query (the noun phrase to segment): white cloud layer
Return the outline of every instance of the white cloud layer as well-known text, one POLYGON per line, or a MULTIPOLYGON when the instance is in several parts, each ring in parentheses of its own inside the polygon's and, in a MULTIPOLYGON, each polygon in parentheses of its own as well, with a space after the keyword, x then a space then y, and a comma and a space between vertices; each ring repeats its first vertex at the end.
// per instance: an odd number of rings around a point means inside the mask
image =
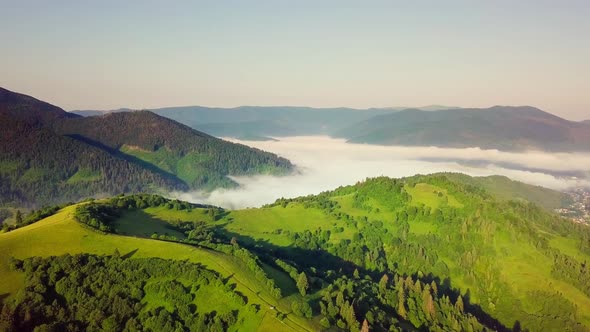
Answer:
POLYGON ((515 180, 559 190, 580 186, 590 186, 590 154, 576 153, 549 153, 534 151, 519 153, 473 148, 458 149, 453 148, 385 146, 346 143, 344 140, 321 136, 282 137, 275 141, 233 141, 275 153, 287 158, 297 165, 299 172, 293 175, 281 177, 266 176, 234 177, 241 187, 236 189, 219 189, 207 194, 201 192, 181 193, 173 193, 172 196, 188 201, 211 204, 228 208, 235 208, 257 207, 272 202, 281 197, 289 198, 317 193, 344 185, 349 185, 366 178, 383 175, 391 177, 401 177, 439 172, 459 172, 474 176, 505 175, 515 180), (555 172, 571 172, 579 176, 557 176, 555 172), (465 163, 476 160, 478 167, 465 163))

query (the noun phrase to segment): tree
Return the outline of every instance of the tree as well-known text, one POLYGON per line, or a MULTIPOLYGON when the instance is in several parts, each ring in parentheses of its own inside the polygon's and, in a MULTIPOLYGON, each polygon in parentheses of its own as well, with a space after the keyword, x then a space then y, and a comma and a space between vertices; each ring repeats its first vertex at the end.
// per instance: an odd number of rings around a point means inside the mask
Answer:
POLYGON ((362 324, 361 331, 362 332, 369 332, 369 327, 367 319, 364 319, 362 324))
POLYGON ((389 276, 388 278, 387 274, 384 274, 380 280, 379 283, 379 287, 383 290, 385 290, 387 287, 389 280, 389 276))
POLYGON ((353 277, 356 279, 360 279, 360 275, 358 269, 355 269, 353 273, 353 277))
POLYGON ((23 218, 22 214, 20 210, 17 210, 16 213, 15 217, 16 223, 17 225, 21 225, 23 222, 23 218))
POLYGON ((423 301, 423 308, 424 312, 428 318, 430 320, 434 319, 435 315, 435 306, 434 301, 429 289, 425 288, 422 295, 423 301))
POLYGON ((298 278, 297 283, 297 287, 301 295, 304 296, 306 295, 307 291, 309 288, 309 284, 308 279, 305 273, 303 272, 301 272, 298 278))
POLYGON ((398 297, 398 303, 397 312, 401 318, 407 319, 407 311, 405 307, 405 293, 402 286, 401 288, 400 286, 398 297))
POLYGON ((459 295, 455 304, 455 308, 461 313, 465 312, 464 311, 464 305, 461 294, 459 295))

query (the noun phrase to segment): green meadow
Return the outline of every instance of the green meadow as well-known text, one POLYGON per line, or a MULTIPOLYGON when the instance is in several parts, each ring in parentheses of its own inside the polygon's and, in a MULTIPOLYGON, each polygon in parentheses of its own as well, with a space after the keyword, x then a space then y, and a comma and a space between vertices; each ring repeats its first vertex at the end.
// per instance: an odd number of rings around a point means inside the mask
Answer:
MULTIPOLYGON (((289 303, 282 304, 276 301, 256 279, 233 257, 213 251, 182 244, 111 234, 103 234, 87 229, 72 219, 76 206, 69 206, 52 216, 31 225, 0 235, 0 295, 5 299, 10 299, 15 297, 24 284, 22 274, 9 270, 8 261, 10 257, 23 258, 36 256, 45 257, 69 254, 86 253, 102 255, 110 255, 117 249, 123 256, 127 255, 132 258, 149 257, 157 257, 166 259, 185 260, 201 264, 206 268, 214 271, 229 279, 236 289, 246 296, 250 303, 258 304, 261 309, 259 313, 246 319, 243 327, 249 330, 268 331, 281 327, 285 330, 314 330, 314 325, 306 320, 288 313, 290 312, 289 303), (287 314, 287 318, 280 322, 275 316, 277 309, 287 314)), ((129 219, 134 215, 124 217, 129 219)), ((276 270, 275 274, 281 274, 276 270)))

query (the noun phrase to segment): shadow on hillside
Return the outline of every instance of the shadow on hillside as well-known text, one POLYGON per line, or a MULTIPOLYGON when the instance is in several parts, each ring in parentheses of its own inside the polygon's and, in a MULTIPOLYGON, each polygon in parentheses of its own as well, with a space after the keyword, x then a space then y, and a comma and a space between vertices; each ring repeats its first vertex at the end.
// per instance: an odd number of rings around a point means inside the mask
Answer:
POLYGON ((137 253, 139 249, 137 249, 139 248, 135 249, 126 254, 121 256, 122 259, 126 259, 130 258, 136 254, 134 253, 137 253))
POLYGON ((140 166, 145 169, 147 169, 164 177, 172 180, 177 183, 182 184, 182 188, 177 189, 187 190, 189 189, 187 184, 173 174, 165 171, 159 168, 152 164, 131 155, 122 152, 116 149, 110 147, 102 143, 78 134, 65 135, 65 136, 85 143, 105 151, 114 156, 140 166))
MULTIPOLYGON (((470 291, 468 288, 465 294, 460 294, 460 291, 451 287, 451 278, 445 278, 441 280, 439 276, 433 276, 431 273, 419 279, 429 283, 434 281, 440 286, 438 290, 439 293, 447 295, 454 303, 460 295, 462 296, 464 304, 465 312, 470 313, 476 317, 477 317, 480 322, 496 331, 503 332, 508 332, 512 330, 487 313, 477 304, 471 303, 470 295, 470 291)), ((413 274, 411 278, 418 278, 418 274, 413 274)))
MULTIPOLYGON (((266 240, 261 240, 225 230, 221 224, 216 227, 216 233, 229 239, 235 237, 240 245, 256 253, 265 263, 282 272, 287 273, 274 262, 274 258, 279 258, 285 261, 295 262, 300 270, 303 268, 312 268, 324 270, 333 270, 339 272, 331 278, 336 278, 343 274, 351 277, 355 269, 364 274, 369 275, 374 281, 378 281, 383 275, 383 271, 373 271, 367 270, 330 253, 323 249, 306 249, 292 246, 284 247, 278 246, 271 243, 266 240)), ((411 276, 414 280, 419 279, 425 283, 429 283, 433 281, 440 285, 439 294, 446 294, 454 303, 460 294, 463 298, 465 312, 472 314, 484 325, 496 331, 507 332, 512 330, 487 313, 478 305, 471 302, 469 289, 466 294, 462 294, 460 291, 451 287, 451 281, 448 277, 442 280, 437 276, 430 274, 421 278, 416 274, 411 276)), ((326 276, 321 277, 330 283, 332 280, 326 276)), ((282 296, 288 296, 296 292, 292 291, 282 296)), ((516 322, 514 326, 520 326, 520 322, 516 322)), ((319 289, 324 285, 317 285, 316 288, 319 289)), ((276 285, 280 285, 275 278, 276 285)))
MULTIPOLYGON (((299 269, 304 268, 316 268, 320 265, 322 270, 332 270, 340 272, 342 274, 352 274, 355 269, 364 270, 355 265, 322 249, 313 250, 290 246, 286 247, 277 246, 265 240, 258 240, 251 237, 228 231, 221 225, 216 225, 215 232, 228 240, 234 237, 238 240, 238 244, 247 249, 253 252, 266 264, 279 271, 284 273, 286 277, 290 278, 287 272, 285 271, 274 262, 276 258, 289 262, 296 262, 299 269)), ((297 293, 296 287, 290 287, 285 285, 284 281, 279 280, 276 276, 269 275, 281 289, 284 297, 297 293)), ((291 281, 296 284, 296 279, 291 281)))
POLYGON ((148 213, 140 209, 127 210, 117 219, 115 221, 114 225, 116 229, 116 233, 123 235, 150 238, 154 233, 158 235, 171 235, 183 240, 186 237, 184 233, 179 230, 170 222, 148 213))
POLYGON ((10 293, 2 293, 4 294, 0 294, 0 304, 3 303, 4 299, 5 299, 10 296, 10 293))

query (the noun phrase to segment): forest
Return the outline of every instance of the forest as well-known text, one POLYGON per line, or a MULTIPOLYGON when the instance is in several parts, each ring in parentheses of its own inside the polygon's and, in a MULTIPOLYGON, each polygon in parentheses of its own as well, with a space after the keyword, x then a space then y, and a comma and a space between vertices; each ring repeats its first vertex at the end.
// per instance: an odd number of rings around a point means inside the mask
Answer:
POLYGON ((237 184, 228 175, 276 174, 286 174, 294 168, 289 161, 270 153, 225 141, 197 131, 176 122, 147 111, 113 114, 107 116, 83 118, 31 97, 0 89, 0 206, 27 209, 36 209, 46 205, 58 204, 98 196, 110 196, 122 193, 185 191, 191 189, 209 190, 219 187, 231 187, 237 184))
MULTIPOLYGON (((586 331, 589 279, 586 263, 590 246, 588 228, 566 221, 529 202, 499 200, 482 187, 439 174, 400 179, 374 178, 317 195, 279 200, 260 209, 232 210, 168 199, 152 194, 119 195, 108 199, 90 200, 74 205, 73 217, 80 226, 103 235, 134 236, 165 243, 176 243, 231 257, 271 296, 286 306, 273 311, 276 320, 306 319, 317 329, 361 331, 423 330, 444 331, 456 330, 471 331, 530 331, 547 330, 586 331), (548 270, 539 270, 535 284, 523 279, 533 271, 525 257, 548 270), (506 274, 507 263, 521 267, 506 274), (140 227, 153 230, 144 233, 140 227)), ((106 327, 81 318, 71 311, 88 292, 54 298, 65 288, 59 288, 59 278, 47 275, 54 264, 63 265, 63 276, 77 274, 66 262, 76 256, 62 256, 55 258, 11 259, 10 268, 25 274, 25 287, 13 303, 5 303, 2 318, 5 325, 24 330, 41 329, 99 330, 106 327), (53 303, 64 308, 58 320, 46 310, 31 309, 53 303), (46 263, 40 270, 32 267, 46 263)), ((163 288, 178 297, 178 301, 198 302, 190 291, 195 285, 166 283, 155 287, 147 276, 124 289, 140 289, 135 294, 117 293, 133 310, 125 309, 135 327, 125 325, 130 321, 105 310, 98 317, 108 318, 116 330, 155 330, 187 331, 197 325, 208 329, 239 330, 243 310, 248 309, 248 296, 240 297, 245 304, 232 315, 219 316, 196 309, 193 322, 166 300, 156 301, 159 306, 150 306, 151 293, 163 288)), ((116 252, 109 256, 78 258, 85 262, 126 262, 122 265, 142 263, 116 252)), ((116 277, 122 270, 109 274, 106 269, 103 277, 114 285, 122 284, 116 277)), ((175 266, 179 262, 161 261, 160 266, 175 266)), ((48 209, 38 215, 55 213, 56 208, 48 209)), ((100 301, 115 301, 101 296, 100 301)))

